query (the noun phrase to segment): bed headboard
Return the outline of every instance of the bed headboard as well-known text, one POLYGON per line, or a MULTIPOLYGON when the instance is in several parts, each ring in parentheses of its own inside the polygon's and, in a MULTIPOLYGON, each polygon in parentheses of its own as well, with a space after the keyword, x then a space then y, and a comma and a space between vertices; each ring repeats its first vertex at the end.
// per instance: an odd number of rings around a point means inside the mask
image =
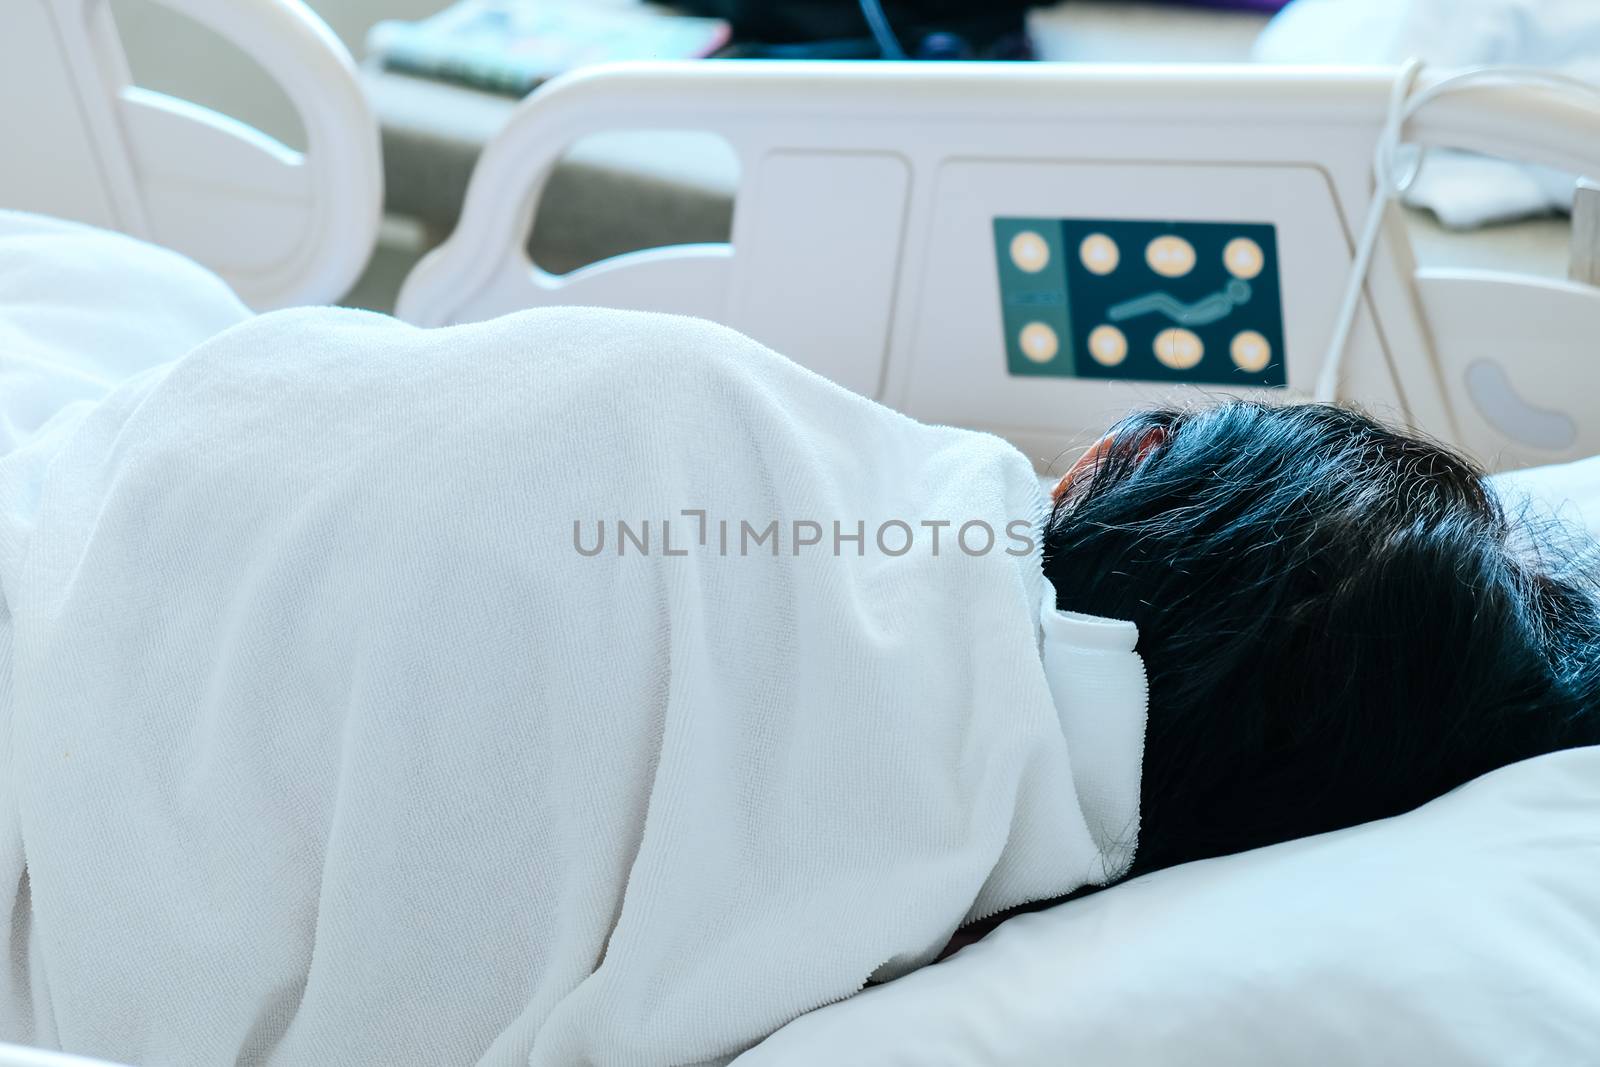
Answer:
POLYGON ((350 56, 328 28, 298 0, 155 0, 213 31, 260 63, 292 101, 306 130, 307 151, 295 152, 244 124, 199 106, 132 85, 115 25, 105 0, 5 0, 0 9, 0 207, 34 211, 112 228, 174 248, 215 270, 254 308, 332 301, 342 295, 364 266, 375 242, 383 197, 377 126, 357 81, 350 56))
MULTIPOLYGON (((1001 432, 1045 465, 1134 405, 1215 393, 1304 398, 1316 383, 1372 189, 1372 155, 1395 74, 1390 70, 1167 66, 943 65, 719 62, 623 65, 565 77, 532 95, 479 161, 457 231, 406 280, 399 314, 423 325, 478 320, 518 308, 568 302, 698 314, 740 329, 843 384, 921 419, 1001 432), (523 251, 542 185, 563 152, 581 136, 606 130, 706 129, 727 139, 742 164, 731 243, 655 249, 616 257, 561 277, 539 270, 523 251)), ((1340 394, 1462 446, 1497 468, 1600 452, 1600 364, 1583 350, 1600 328, 1600 290, 1572 283, 1467 271, 1417 271, 1398 215, 1385 224, 1352 336, 1340 394)), ((1600 106, 1545 90, 1484 85, 1434 100, 1405 127, 1407 141, 1474 150, 1600 175, 1600 106)))

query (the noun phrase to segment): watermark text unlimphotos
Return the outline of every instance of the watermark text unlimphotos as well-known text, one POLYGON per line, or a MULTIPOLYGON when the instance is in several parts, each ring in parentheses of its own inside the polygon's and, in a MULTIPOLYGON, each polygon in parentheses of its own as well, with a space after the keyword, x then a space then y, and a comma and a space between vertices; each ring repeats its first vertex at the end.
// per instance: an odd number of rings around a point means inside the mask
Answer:
POLYGON ((999 529, 986 520, 892 519, 870 523, 865 520, 843 520, 714 518, 704 509, 684 509, 675 518, 573 520, 572 546, 579 555, 590 558, 605 555, 683 557, 696 551, 725 557, 827 555, 835 557, 876 553, 889 557, 903 556, 920 547, 933 557, 957 553, 977 557, 1000 551, 1015 557, 1029 556, 1036 548, 1036 530, 1031 520, 1013 519, 999 529))

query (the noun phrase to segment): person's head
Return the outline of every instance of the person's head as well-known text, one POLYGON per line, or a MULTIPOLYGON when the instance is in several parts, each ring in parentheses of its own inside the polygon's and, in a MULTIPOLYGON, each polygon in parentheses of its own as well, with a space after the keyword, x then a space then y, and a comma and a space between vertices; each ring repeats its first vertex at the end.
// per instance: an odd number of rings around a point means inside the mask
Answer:
POLYGON ((1044 536, 1044 567, 1060 608, 1135 621, 1151 687, 1137 853, 1131 875, 1402 813, 1496 767, 1557 749, 1600 742, 1600 615, 1592 585, 1498 503, 1476 466, 1454 452, 1341 407, 1230 402, 1193 410, 1156 410, 1130 415, 1063 481, 1044 536))

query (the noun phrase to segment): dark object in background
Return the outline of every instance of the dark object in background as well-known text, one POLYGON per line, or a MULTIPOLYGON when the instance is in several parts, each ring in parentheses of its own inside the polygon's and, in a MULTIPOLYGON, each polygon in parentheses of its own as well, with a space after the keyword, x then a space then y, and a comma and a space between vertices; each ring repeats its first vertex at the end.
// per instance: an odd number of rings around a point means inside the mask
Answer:
MULTIPOLYGON (((846 59, 877 59, 890 52, 873 33, 870 9, 877 6, 870 0, 678 0, 675 7, 688 13, 724 18, 733 26, 733 43, 723 55, 743 58, 846 59)), ((1038 0, 882 0, 882 14, 906 58, 938 60, 1018 60, 1034 58, 1026 33, 1025 14, 1038 0)))

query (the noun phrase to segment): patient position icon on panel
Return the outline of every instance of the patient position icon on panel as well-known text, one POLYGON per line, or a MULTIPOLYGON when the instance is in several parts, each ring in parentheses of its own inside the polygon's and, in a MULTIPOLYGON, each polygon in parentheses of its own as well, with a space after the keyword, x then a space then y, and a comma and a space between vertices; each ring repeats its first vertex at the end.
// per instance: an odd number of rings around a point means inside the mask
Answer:
POLYGON ((1286 385, 1282 315, 1275 226, 1267 223, 1152 220, 1000 218, 994 220, 1008 367, 1010 374, 1280 388, 1286 385))

